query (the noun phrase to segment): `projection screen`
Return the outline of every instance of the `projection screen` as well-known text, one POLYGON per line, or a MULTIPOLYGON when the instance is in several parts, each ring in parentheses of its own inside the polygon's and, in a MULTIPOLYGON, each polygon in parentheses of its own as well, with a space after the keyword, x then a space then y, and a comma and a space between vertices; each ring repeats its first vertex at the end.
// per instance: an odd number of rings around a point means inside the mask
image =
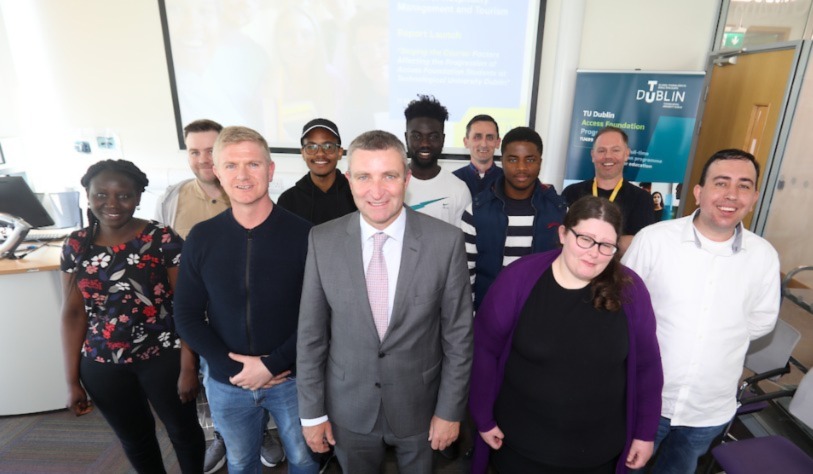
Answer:
POLYGON ((449 109, 450 119, 446 124, 445 153, 463 153, 462 142, 466 124, 473 115, 488 113, 497 119, 502 133, 520 124, 533 126, 545 0, 159 0, 180 147, 184 149, 182 127, 194 119, 209 118, 226 125, 245 125, 263 133, 274 151, 297 152, 302 125, 316 117, 332 119, 339 127, 345 146, 358 134, 369 129, 385 129, 403 138, 405 125, 403 110, 419 94, 431 94, 449 109))

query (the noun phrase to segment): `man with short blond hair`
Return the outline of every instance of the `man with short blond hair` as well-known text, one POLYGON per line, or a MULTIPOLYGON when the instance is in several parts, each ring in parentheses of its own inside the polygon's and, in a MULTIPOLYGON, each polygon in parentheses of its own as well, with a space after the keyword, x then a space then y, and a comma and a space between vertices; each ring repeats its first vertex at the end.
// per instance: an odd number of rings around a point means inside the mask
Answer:
POLYGON ((209 363, 208 397, 211 409, 227 447, 229 472, 257 472, 260 468, 260 448, 265 410, 274 416, 288 459, 290 473, 316 473, 318 468, 302 438, 297 411, 295 374, 297 322, 310 223, 273 204, 268 193, 268 184, 273 177, 274 165, 265 139, 256 131, 243 127, 226 127, 213 145, 214 171, 231 202, 232 208, 195 226, 186 240, 175 297, 176 324, 185 341, 209 363))

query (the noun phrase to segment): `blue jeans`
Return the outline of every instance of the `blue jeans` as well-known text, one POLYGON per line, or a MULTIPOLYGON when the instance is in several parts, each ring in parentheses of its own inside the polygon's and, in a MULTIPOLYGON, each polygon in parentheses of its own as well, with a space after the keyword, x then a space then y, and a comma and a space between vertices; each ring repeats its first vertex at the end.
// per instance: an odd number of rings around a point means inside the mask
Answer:
POLYGON ((704 427, 671 426, 671 420, 661 416, 659 423, 654 449, 657 456, 651 474, 692 474, 696 471, 698 459, 707 452, 714 439, 721 434, 727 423, 718 426, 704 427))
POLYGON ((299 419, 296 384, 293 378, 271 388, 252 391, 229 384, 225 384, 210 377, 207 381, 207 394, 211 411, 217 421, 217 428, 225 442, 227 450, 228 469, 231 474, 240 473, 261 473, 260 453, 264 426, 264 412, 269 411, 276 421, 279 433, 288 461, 288 473, 318 473, 318 464, 314 459, 303 437, 299 419))

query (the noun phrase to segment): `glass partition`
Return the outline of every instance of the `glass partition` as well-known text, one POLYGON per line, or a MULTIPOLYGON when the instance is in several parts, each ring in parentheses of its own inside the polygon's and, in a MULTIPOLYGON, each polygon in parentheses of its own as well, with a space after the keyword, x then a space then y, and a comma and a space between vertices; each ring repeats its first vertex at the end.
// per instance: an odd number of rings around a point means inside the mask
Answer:
MULTIPOLYGON (((785 273, 798 266, 813 264, 813 248, 810 244, 813 239, 813 228, 810 217, 813 206, 813 156, 810 151, 810 131, 813 127, 813 61, 809 61, 799 96, 790 131, 771 200, 763 236, 770 241, 779 252, 781 271, 785 273)), ((802 272, 796 275, 796 279, 809 287, 813 287, 813 272, 802 272)))
POLYGON ((808 27, 812 0, 730 0, 727 4, 726 19, 722 36, 720 42, 715 50, 736 50, 777 43, 806 39, 805 32, 808 27))

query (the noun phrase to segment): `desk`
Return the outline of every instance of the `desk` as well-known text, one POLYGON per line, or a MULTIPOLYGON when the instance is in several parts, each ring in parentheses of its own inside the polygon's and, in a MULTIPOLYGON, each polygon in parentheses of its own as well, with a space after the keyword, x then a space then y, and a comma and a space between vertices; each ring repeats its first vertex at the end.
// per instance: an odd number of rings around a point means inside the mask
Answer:
POLYGON ((0 373, 0 415, 13 415, 61 409, 65 407, 67 396, 67 387, 64 374, 64 362, 60 332, 61 328, 60 316, 62 299, 61 276, 59 269, 60 243, 52 243, 31 253, 21 260, 0 259, 0 373))

